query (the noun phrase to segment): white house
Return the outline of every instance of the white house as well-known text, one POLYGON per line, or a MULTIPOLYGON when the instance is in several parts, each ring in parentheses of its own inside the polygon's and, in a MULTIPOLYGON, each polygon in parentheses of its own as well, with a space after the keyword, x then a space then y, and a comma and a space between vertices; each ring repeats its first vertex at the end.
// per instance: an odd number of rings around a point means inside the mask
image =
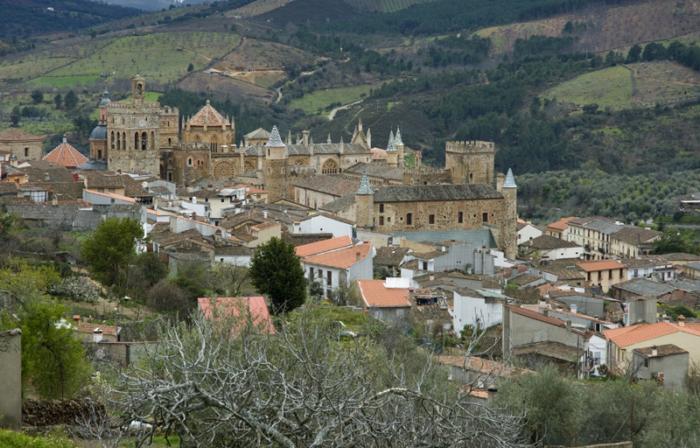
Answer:
POLYGON ((295 247, 296 254, 301 258, 301 262, 307 278, 311 282, 319 283, 327 296, 341 285, 348 286, 354 281, 373 278, 373 260, 375 253, 372 243, 360 242, 355 245, 349 237, 340 237, 295 247))
POLYGON ((353 237, 353 224, 343 219, 322 214, 318 214, 309 216, 302 220, 293 224, 293 234, 309 234, 330 233, 335 238, 344 236, 349 237, 353 237))
POLYGON ((543 231, 538 228, 530 223, 523 223, 519 222, 517 225, 517 245, 520 245, 528 241, 530 241, 538 237, 543 235, 543 231))
POLYGON ((502 294, 498 290, 486 289, 482 289, 474 290, 466 288, 460 288, 454 290, 452 315, 453 319, 453 327, 456 333, 460 334, 466 325, 478 328, 485 329, 501 323, 503 318, 503 305, 508 298, 502 294))

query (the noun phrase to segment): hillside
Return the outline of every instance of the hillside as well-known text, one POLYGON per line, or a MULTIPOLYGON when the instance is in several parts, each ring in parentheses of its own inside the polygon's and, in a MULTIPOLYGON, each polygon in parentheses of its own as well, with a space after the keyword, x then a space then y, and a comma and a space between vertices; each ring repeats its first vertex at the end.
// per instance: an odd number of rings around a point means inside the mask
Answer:
POLYGON ((700 0, 655 0, 637 2, 611 7, 595 5, 587 9, 571 14, 565 14, 550 18, 485 28, 475 34, 492 39, 492 51, 496 54, 511 53, 518 39, 525 39, 535 36, 562 37, 567 36, 575 38, 574 51, 602 52, 614 49, 625 49, 635 44, 673 38, 697 31, 700 26, 700 0))
POLYGON ((595 104, 602 108, 617 110, 641 107, 654 107, 658 105, 671 105, 700 98, 700 73, 672 62, 651 62, 615 66, 585 74, 563 83, 545 92, 542 96, 563 103, 569 103, 578 107, 595 104))
POLYGON ((0 0, 0 10, 3 14, 0 18, 0 40, 17 41, 17 37, 26 37, 45 33, 73 31, 109 21, 136 15, 141 13, 135 9, 95 2, 88 0, 0 0))

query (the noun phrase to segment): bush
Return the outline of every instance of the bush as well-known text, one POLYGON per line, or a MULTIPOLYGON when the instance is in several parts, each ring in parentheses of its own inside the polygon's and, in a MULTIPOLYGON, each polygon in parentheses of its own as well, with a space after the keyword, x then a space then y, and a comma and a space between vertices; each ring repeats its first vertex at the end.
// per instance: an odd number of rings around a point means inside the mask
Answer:
POLYGON ((76 301, 95 303, 100 298, 100 289, 89 277, 76 276, 64 278, 60 283, 54 285, 49 288, 49 293, 53 295, 60 296, 76 301))

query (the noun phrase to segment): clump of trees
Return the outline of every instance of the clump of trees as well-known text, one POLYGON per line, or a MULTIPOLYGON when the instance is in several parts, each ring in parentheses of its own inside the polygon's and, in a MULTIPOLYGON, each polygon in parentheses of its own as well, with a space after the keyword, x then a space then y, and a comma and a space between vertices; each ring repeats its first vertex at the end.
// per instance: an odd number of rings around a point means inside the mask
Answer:
POLYGON ((117 286, 122 287, 126 281, 126 276, 128 264, 136 255, 135 249, 137 239, 143 237, 143 231, 139 223, 134 220, 125 218, 109 218, 101 223, 97 228, 82 244, 82 255, 84 260, 90 267, 96 278, 108 286, 117 286))
POLYGON ((632 441, 635 447, 647 448, 665 446, 700 446, 700 431, 696 423, 700 415, 700 396, 694 393, 676 393, 663 388, 651 381, 632 383, 625 379, 594 382, 583 382, 564 376, 552 367, 535 374, 525 375, 500 384, 495 404, 501 411, 525 414, 524 434, 533 444, 573 446, 632 441))

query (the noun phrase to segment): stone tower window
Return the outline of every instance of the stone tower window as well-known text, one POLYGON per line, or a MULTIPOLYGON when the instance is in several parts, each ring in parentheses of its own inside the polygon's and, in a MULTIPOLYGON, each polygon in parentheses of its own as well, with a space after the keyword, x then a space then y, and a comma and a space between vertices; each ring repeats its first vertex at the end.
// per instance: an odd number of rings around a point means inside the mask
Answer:
POLYGON ((483 212, 485 213, 482 213, 482 222, 484 223, 488 223, 489 221, 488 213, 487 212, 483 212))
POLYGON ((192 158, 188 158, 187 163, 188 166, 192 166, 193 164, 193 162, 192 158))
POLYGON ((140 134, 136 133, 134 135, 134 149, 138 149, 139 147, 139 135, 140 134))
POLYGON ((115 135, 113 131, 112 131, 110 135, 111 147, 111 149, 115 149, 115 135))
POLYGON ((407 213, 406 216, 406 224, 408 225, 412 225, 412 213, 407 213))
POLYGON ((458 212, 458 223, 463 223, 464 221, 464 215, 462 211, 458 212))
POLYGON ((435 224, 435 216, 434 214, 430 214, 429 217, 429 224, 435 224))
POLYGON ((29 147, 25 147, 24 150, 24 157, 29 157, 29 147))
POLYGON ((148 147, 148 134, 145 132, 144 131, 141 135, 141 150, 146 150, 148 147))

